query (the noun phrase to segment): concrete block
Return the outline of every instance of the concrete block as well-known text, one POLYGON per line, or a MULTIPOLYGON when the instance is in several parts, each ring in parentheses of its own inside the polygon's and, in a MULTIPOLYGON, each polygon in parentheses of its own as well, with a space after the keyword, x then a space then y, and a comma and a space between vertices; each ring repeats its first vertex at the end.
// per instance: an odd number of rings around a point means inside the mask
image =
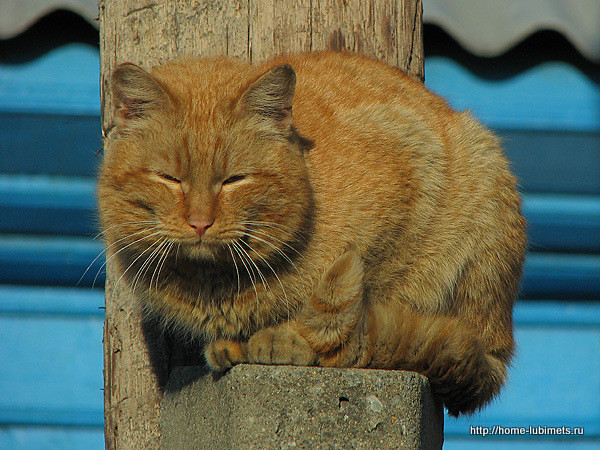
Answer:
POLYGON ((199 367, 184 367, 173 370, 162 403, 162 446, 166 449, 280 449, 303 448, 355 449, 415 448, 432 449, 441 448, 443 440, 443 413, 441 405, 434 400, 427 378, 413 372, 359 369, 346 369, 288 366, 239 365, 218 378, 199 367))

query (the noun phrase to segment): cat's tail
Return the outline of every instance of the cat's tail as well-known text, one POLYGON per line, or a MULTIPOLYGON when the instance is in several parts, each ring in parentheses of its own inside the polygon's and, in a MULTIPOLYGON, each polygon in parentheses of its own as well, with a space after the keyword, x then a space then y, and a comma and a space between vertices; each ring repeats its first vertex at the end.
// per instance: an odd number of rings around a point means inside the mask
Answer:
POLYGON ((325 274, 316 288, 308 305, 297 318, 298 330, 316 352, 320 365, 334 367, 361 367, 408 370, 423 374, 428 378, 435 394, 445 405, 451 415, 471 413, 488 403, 500 390, 506 377, 506 364, 487 352, 483 342, 470 325, 459 319, 440 314, 432 315, 421 313, 400 304, 376 303, 365 304, 363 297, 363 270, 360 258, 354 251, 348 251, 338 258, 325 274))
POLYGON ((327 367, 365 367, 369 358, 368 343, 365 327, 367 323, 367 309, 364 304, 363 291, 363 267, 360 257, 356 251, 350 249, 337 258, 323 276, 317 285, 309 301, 296 319, 295 324, 296 329, 308 342, 317 355, 318 364, 327 367))
POLYGON ((368 367, 411 370, 423 374, 428 378, 434 392, 447 408, 449 413, 454 416, 472 413, 492 400, 499 392, 506 378, 507 365, 487 352, 482 341, 472 328, 459 319, 442 315, 430 316, 411 311, 402 311, 396 318, 396 323, 391 325, 389 316, 391 312, 387 310, 384 317, 374 312, 370 319, 371 355, 368 367))

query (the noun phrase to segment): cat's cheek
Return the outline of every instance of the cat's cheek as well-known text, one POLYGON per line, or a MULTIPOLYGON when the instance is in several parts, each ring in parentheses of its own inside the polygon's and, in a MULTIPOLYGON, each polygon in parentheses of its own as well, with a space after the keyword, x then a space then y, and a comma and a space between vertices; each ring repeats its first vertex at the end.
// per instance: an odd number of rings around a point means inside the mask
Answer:
POLYGON ((162 221, 167 222, 175 229, 183 229, 187 231, 188 225, 184 218, 185 216, 185 196, 181 184, 175 184, 172 186, 165 186, 155 200, 157 206, 155 209, 156 214, 155 215, 158 220, 160 220, 162 216, 162 221))
POLYGON ((248 198, 243 189, 223 189, 216 198, 214 212, 215 221, 213 233, 218 227, 219 224, 232 223, 245 220, 247 213, 247 209, 250 203, 248 198))

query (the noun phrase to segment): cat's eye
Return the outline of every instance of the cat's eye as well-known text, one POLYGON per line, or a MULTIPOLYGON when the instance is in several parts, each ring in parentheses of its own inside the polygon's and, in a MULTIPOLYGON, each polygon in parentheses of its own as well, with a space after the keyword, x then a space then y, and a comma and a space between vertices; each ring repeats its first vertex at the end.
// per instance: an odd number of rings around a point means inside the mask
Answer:
POLYGON ((244 179, 245 177, 246 179, 246 175, 233 175, 235 176, 231 176, 223 181, 222 184, 223 185, 231 184, 244 179))
POLYGON ((158 177, 159 176, 165 180, 176 183, 181 183, 181 181, 175 177, 170 175, 163 172, 157 172, 158 177))

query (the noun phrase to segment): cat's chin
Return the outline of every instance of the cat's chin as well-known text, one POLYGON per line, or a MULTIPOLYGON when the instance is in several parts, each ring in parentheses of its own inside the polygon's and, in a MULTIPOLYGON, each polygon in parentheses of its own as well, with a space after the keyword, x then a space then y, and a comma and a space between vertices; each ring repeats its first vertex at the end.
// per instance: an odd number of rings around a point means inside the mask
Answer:
POLYGON ((222 246, 202 243, 202 244, 189 245, 189 244, 181 246, 181 251, 188 259, 199 262, 204 261, 211 261, 213 262, 222 259, 224 251, 222 246))

